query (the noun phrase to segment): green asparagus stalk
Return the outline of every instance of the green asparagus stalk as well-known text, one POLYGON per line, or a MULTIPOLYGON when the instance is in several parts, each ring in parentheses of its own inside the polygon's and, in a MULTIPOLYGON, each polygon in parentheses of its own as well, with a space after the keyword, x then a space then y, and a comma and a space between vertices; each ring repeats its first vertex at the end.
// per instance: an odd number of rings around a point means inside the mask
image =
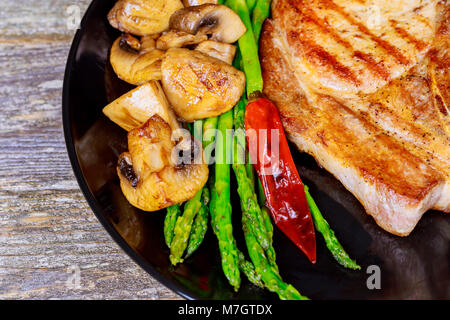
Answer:
POLYGON ((211 153, 215 146, 215 129, 217 128, 218 118, 219 117, 215 117, 213 118, 208 118, 203 121, 203 143, 202 141, 205 157, 205 163, 210 164, 211 153))
MULTIPOLYGON (((186 252, 185 258, 189 257, 200 245, 202 243, 208 227, 209 211, 208 205, 210 200, 210 193, 208 185, 205 185, 202 192, 201 207, 195 218, 192 228, 186 252)), ((217 128, 218 117, 202 120, 197 120, 194 124, 194 138, 202 141, 205 157, 205 162, 209 163, 211 153, 210 149, 214 147, 214 143, 215 137, 212 130, 217 128)), ((210 179, 214 176, 210 173, 210 179)))
POLYGON ((305 185, 304 186, 307 201, 313 218, 314 224, 316 228, 322 235, 325 241, 327 247, 332 254, 336 261, 343 266, 350 269, 356 270, 360 270, 361 268, 355 261, 351 259, 342 246, 336 237, 333 230, 330 227, 328 223, 322 215, 315 202, 309 192, 309 188, 305 185))
POLYGON ((173 265, 183 262, 182 256, 187 246, 189 237, 191 232, 193 221, 197 213, 200 209, 201 205, 201 201, 202 189, 195 194, 195 196, 185 203, 183 215, 178 218, 174 230, 174 237, 171 244, 170 249, 170 260, 173 265))
POLYGON ((246 0, 246 3, 250 13, 251 14, 256 5, 257 1, 258 0, 246 0))
POLYGON ((193 125, 192 128, 192 133, 194 138, 201 143, 202 143, 202 136, 203 124, 203 120, 196 120, 193 125))
POLYGON ((235 107, 234 111, 234 122, 235 128, 233 158, 233 168, 238 184, 238 190, 237 190, 241 200, 243 213, 247 215, 247 217, 250 221, 250 227, 253 233, 264 250, 269 249, 269 242, 267 238, 266 229, 264 222, 261 218, 261 214, 256 195, 252 186, 252 182, 248 177, 246 167, 244 163, 246 150, 246 140, 244 129, 244 121, 245 107, 246 103, 245 99, 241 99, 235 107))
POLYGON ((250 257, 255 267, 257 273, 259 274, 266 288, 271 291, 277 293, 282 300, 306 300, 309 299, 303 296, 291 285, 287 284, 282 280, 277 271, 272 268, 268 261, 262 248, 250 230, 248 221, 245 215, 242 215, 242 221, 246 243, 250 257))
POLYGON ((218 118, 219 117, 214 117, 212 118, 208 118, 203 121, 203 148, 205 148, 214 143, 215 137, 214 135, 209 135, 211 136, 206 137, 206 133, 210 130, 214 130, 217 128, 218 118))
POLYGON ((246 214, 250 222, 250 228, 260 244, 265 251, 269 259, 270 264, 277 270, 276 257, 275 251, 272 245, 272 239, 273 227, 267 212, 262 210, 258 204, 258 200, 255 191, 254 183, 255 179, 253 175, 254 169, 250 163, 243 164, 243 160, 249 156, 246 150, 245 125, 245 109, 247 100, 242 97, 234 109, 234 124, 235 128, 233 169, 238 183, 238 193, 240 197, 243 214, 246 214), (269 227, 272 233, 268 233, 267 229, 269 227))
POLYGON ((244 215, 245 215, 249 221, 249 228, 256 238, 261 247, 266 251, 269 247, 269 243, 265 226, 264 221, 260 219, 261 215, 261 211, 257 203, 256 195, 251 189, 251 184, 246 174, 245 167, 244 165, 233 164, 233 169, 235 173, 238 184, 238 188, 237 190, 240 197, 242 210, 244 215))
POLYGON ((264 288, 264 285, 261 280, 261 276, 256 272, 254 265, 250 262, 246 260, 244 254, 240 251, 238 251, 239 263, 239 268, 246 276, 251 283, 259 287, 264 288))
POLYGON ((200 209, 197 214, 194 221, 189 239, 188 246, 187 246, 185 258, 189 257, 200 245, 202 243, 207 230, 209 213, 208 205, 210 198, 209 189, 206 187, 204 187, 202 193, 201 205, 200 209))
POLYGON ((177 219, 181 213, 180 206, 179 204, 175 204, 175 205, 168 207, 164 222, 164 234, 166 245, 170 248, 174 235, 174 230, 177 219))
POLYGON ((233 118, 232 109, 219 117, 218 124, 218 131, 222 136, 216 139, 216 152, 215 175, 214 185, 211 191, 212 193, 210 210, 213 229, 218 239, 223 271, 229 282, 237 292, 241 281, 239 269, 239 261, 238 252, 233 235, 233 231, 231 219, 231 213, 232 211, 230 195, 230 162, 228 158, 231 155, 230 144, 225 141, 231 141, 230 137, 233 124, 233 118))
POLYGON ((260 64, 258 54, 258 48, 255 39, 252 27, 249 10, 246 3, 246 0, 226 0, 226 5, 239 15, 247 30, 244 35, 239 38, 238 43, 242 58, 243 67, 246 78, 246 82, 247 96, 255 92, 262 92, 263 86, 263 82, 260 64))
POLYGON ((265 20, 269 15, 270 13, 270 8, 271 0, 256 0, 256 4, 252 15, 252 25, 255 39, 257 43, 258 44, 262 27, 265 20))

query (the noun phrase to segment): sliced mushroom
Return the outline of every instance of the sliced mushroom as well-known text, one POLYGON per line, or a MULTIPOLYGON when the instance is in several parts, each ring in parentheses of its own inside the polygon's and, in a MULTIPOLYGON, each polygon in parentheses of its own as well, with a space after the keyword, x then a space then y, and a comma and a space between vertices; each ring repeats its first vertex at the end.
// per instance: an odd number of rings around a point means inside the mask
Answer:
POLYGON ((108 15, 108 20, 113 27, 125 32, 140 36, 157 33, 167 30, 168 28, 170 16, 178 9, 183 8, 183 3, 179 0, 154 0, 150 1, 144 0, 119 0, 110 11, 108 15))
POLYGON ((172 48, 167 51, 161 67, 163 88, 170 103, 177 115, 187 121, 217 116, 231 109, 237 102, 243 93, 244 89, 245 79, 244 73, 236 69, 230 65, 222 61, 195 50, 190 50, 183 48, 172 48))
POLYGON ((216 4, 219 2, 216 0, 183 0, 183 3, 185 7, 194 6, 196 6, 209 3, 212 4, 216 4))
POLYGON ((141 126, 151 117, 156 114, 169 124, 172 130, 178 129, 179 125, 175 115, 170 107, 162 89, 158 81, 153 80, 134 89, 115 100, 103 108, 103 112, 108 118, 121 127, 128 131, 141 126))
POLYGON ((192 34, 204 34, 211 35, 211 39, 227 43, 232 43, 236 41, 246 32, 246 28, 238 15, 234 11, 223 5, 211 4, 203 4, 203 5, 188 7, 178 10, 171 16, 169 25, 171 29, 182 31, 192 34))
POLYGON ((161 35, 156 42, 156 48, 163 50, 167 50, 170 48, 180 48, 185 46, 197 44, 208 39, 207 35, 203 34, 197 34, 195 35, 181 31, 171 30, 161 35))
POLYGON ((151 43, 149 39, 145 43, 145 50, 143 50, 144 47, 142 43, 140 45, 141 51, 137 52, 133 49, 127 47, 131 41, 128 35, 124 41, 123 36, 117 39, 113 44, 110 55, 110 62, 115 72, 119 78, 133 85, 139 85, 151 80, 161 80, 161 62, 165 52, 157 49, 151 49, 151 43))
POLYGON ((150 51, 140 55, 133 64, 130 70, 130 74, 132 78, 133 84, 138 85, 142 84, 150 80, 160 80, 162 76, 161 71, 161 65, 163 57, 166 52, 156 49, 150 51))
POLYGON ((219 42, 211 40, 207 40, 200 43, 195 49, 196 50, 215 58, 223 61, 229 64, 232 64, 236 51, 236 46, 226 43, 219 42))
MULTIPOLYGON (((157 115, 153 115, 143 126, 132 130, 128 134, 128 144, 129 152, 121 154, 118 161, 117 170, 122 191, 129 202, 134 206, 146 211, 156 211, 192 198, 204 185, 208 178, 208 166, 202 161, 178 165, 173 162, 172 157, 173 150, 177 147, 171 138, 172 132, 170 125, 157 115)), ((197 152, 197 157, 203 157, 203 152, 197 152)), ((197 150, 202 150, 198 142, 194 141, 197 145, 197 150)))
POLYGON ((141 49, 141 43, 138 39, 127 33, 123 33, 121 37, 119 44, 120 48, 127 51, 138 53, 141 49))
POLYGON ((156 48, 156 40, 159 36, 159 34, 155 34, 158 36, 152 35, 142 36, 140 40, 140 49, 139 53, 142 54, 150 51, 156 48))

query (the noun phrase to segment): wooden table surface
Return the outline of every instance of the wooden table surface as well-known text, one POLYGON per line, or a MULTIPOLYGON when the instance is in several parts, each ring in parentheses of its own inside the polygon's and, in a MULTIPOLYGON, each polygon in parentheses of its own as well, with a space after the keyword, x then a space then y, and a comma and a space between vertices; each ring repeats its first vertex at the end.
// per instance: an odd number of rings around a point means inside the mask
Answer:
POLYGON ((141 269, 119 248, 102 227, 87 204, 74 177, 66 151, 61 120, 61 96, 65 64, 75 29, 78 13, 82 16, 91 0, 1 0, 0 5, 0 213, 0 299, 176 299, 180 297, 159 283, 141 269))

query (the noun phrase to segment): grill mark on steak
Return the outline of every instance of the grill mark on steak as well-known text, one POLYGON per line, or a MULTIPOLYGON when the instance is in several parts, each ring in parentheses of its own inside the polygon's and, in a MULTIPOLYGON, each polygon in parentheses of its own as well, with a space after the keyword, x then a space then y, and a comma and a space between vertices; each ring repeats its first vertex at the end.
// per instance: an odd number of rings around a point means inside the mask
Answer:
POLYGON ((371 54, 369 54, 359 51, 355 51, 353 56, 358 59, 364 62, 368 68, 372 71, 372 73, 377 75, 386 81, 389 79, 390 73, 384 66, 382 61, 378 62, 377 62, 371 54))
POLYGON ((291 31, 288 35, 288 41, 294 44, 298 43, 302 45, 305 52, 305 56, 310 62, 314 62, 321 66, 330 66, 334 70, 335 74, 341 78, 353 83, 356 85, 360 85, 361 83, 351 69, 338 61, 337 58, 322 47, 313 41, 305 39, 300 33, 295 31, 291 31))
POLYGON ((309 22, 314 24, 317 27, 325 34, 329 34, 333 39, 335 41, 349 50, 351 55, 364 63, 374 75, 380 77, 384 80, 388 80, 390 74, 388 70, 383 65, 382 61, 378 62, 375 59, 372 54, 362 52, 358 50, 356 52, 353 47, 348 41, 344 39, 329 26, 328 22, 320 18, 315 14, 313 10, 309 9, 302 5, 304 1, 298 1, 288 0, 288 4, 295 10, 295 12, 302 16, 305 22, 309 22))
POLYGON ((408 42, 413 44, 417 50, 421 51, 427 47, 427 44, 415 38, 415 37, 399 26, 398 27, 398 22, 394 20, 389 20, 390 24, 398 35, 407 40, 408 42))
POLYGON ((396 59, 399 64, 407 65, 411 63, 408 58, 403 55, 400 50, 388 42, 380 38, 374 34, 364 25, 351 16, 341 7, 335 3, 331 0, 321 0, 322 3, 328 8, 333 10, 338 13, 342 16, 350 23, 357 27, 359 31, 369 36, 372 41, 377 43, 380 47, 384 49, 384 51, 396 59))

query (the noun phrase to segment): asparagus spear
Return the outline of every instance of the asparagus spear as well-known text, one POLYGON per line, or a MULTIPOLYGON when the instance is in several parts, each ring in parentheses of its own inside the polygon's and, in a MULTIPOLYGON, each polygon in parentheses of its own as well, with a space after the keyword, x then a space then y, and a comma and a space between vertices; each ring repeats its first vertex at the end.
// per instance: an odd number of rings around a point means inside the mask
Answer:
POLYGON ((215 129, 217 128, 218 118, 219 117, 216 117, 212 118, 208 118, 203 121, 203 141, 202 141, 205 157, 205 162, 210 165, 210 159, 211 153, 215 145, 214 143, 215 139, 215 129))
POLYGON ((242 216, 242 221, 245 238, 250 257, 255 267, 256 271, 260 276, 266 288, 271 291, 277 293, 282 300, 306 300, 309 299, 303 296, 291 285, 285 283, 281 278, 276 270, 274 270, 268 262, 263 250, 250 230, 248 221, 245 215, 242 216))
POLYGON ((261 280, 261 276, 256 272, 255 267, 252 263, 246 260, 244 254, 240 251, 238 251, 239 263, 239 269, 244 273, 251 283, 259 287, 263 288, 264 286, 261 280))
MULTIPOLYGON (((170 246, 171 252, 169 257, 173 265, 183 261, 182 256, 188 244, 194 220, 202 205, 201 200, 202 194, 202 190, 199 190, 193 198, 187 201, 184 207, 183 215, 178 218, 175 225, 173 239, 170 246)), ((201 131, 202 133, 202 120, 198 120, 189 125, 191 132, 195 139, 202 141, 201 131)), ((198 242, 198 238, 194 241, 198 242)), ((201 239, 199 244, 201 243, 201 239)))
POLYGON ((174 230, 174 237, 171 244, 170 249, 170 260, 173 265, 183 262, 182 256, 187 245, 192 226, 193 221, 197 213, 200 209, 201 205, 201 200, 202 190, 199 190, 192 199, 191 199, 185 203, 183 215, 178 218, 174 230))
POLYGON ((256 4, 254 10, 253 9, 252 21, 252 25, 255 39, 258 44, 262 27, 265 20, 269 15, 270 13, 270 8, 271 0, 256 0, 256 4))
POLYGON ((209 213, 208 204, 210 199, 209 190, 207 187, 204 187, 202 193, 201 206, 195 218, 192 228, 186 252, 185 258, 189 257, 195 250, 199 247, 203 240, 207 230, 209 213))
MULTIPOLYGON (((243 212, 251 222, 250 226, 259 243, 265 251, 269 259, 270 264, 277 270, 276 257, 275 251, 272 245, 272 239, 273 227, 265 207, 259 206, 255 190, 254 183, 255 179, 253 174, 254 170, 251 164, 248 162, 244 165, 241 160, 248 159, 248 153, 246 150, 245 125, 244 121, 245 115, 245 108, 247 100, 242 97, 234 109, 234 125, 235 129, 233 169, 238 183, 238 191, 241 201, 241 205, 243 212), (266 229, 270 228, 270 234, 266 229)), ((239 63, 240 52, 238 50, 237 60, 235 64, 239 63)))
POLYGON ((313 218, 314 224, 317 230, 321 233, 324 238, 327 247, 332 254, 336 261, 343 266, 350 269, 357 270, 362 269, 355 261, 351 259, 342 246, 336 237, 333 231, 330 227, 328 223, 322 215, 315 202, 309 192, 309 188, 305 185, 304 186, 307 201, 313 218))
POLYGON ((168 207, 164 222, 164 234, 166 245, 170 248, 174 235, 174 230, 177 219, 181 213, 180 206, 179 204, 175 204, 175 205, 168 207))
POLYGON ((247 217, 250 221, 250 228, 265 251, 269 248, 269 242, 267 238, 266 229, 264 222, 261 218, 261 214, 256 195, 252 186, 252 181, 248 178, 246 168, 244 163, 246 146, 244 127, 244 119, 246 100, 242 98, 235 107, 234 110, 234 123, 235 131, 233 143, 234 147, 233 152, 233 168, 238 184, 238 190, 237 190, 241 200, 243 213, 247 215, 247 217))
MULTIPOLYGON (((185 258, 189 257, 200 245, 202 242, 206 233, 208 224, 209 212, 208 204, 210 200, 209 186, 204 186, 203 190, 200 210, 197 214, 194 221, 191 232, 185 258)), ((214 146, 214 136, 210 130, 216 129, 217 127, 218 117, 202 120, 197 120, 194 125, 194 138, 202 140, 202 143, 205 155, 205 162, 209 163, 210 154, 211 154, 209 149, 214 146), (199 138, 201 134, 203 128, 203 137, 199 138)))
POLYGON ((245 0, 228 0, 225 4, 239 15, 247 30, 244 35, 239 38, 238 43, 242 58, 243 67, 246 78, 246 82, 247 96, 255 92, 262 92, 263 82, 260 64, 258 54, 258 50, 254 35, 250 18, 250 14, 245 0))
POLYGON ((250 13, 252 12, 255 7, 257 3, 257 0, 246 0, 246 3, 250 13))
POLYGON ((232 210, 230 200, 230 162, 227 157, 231 154, 230 146, 225 142, 230 140, 228 138, 233 125, 233 120, 232 109, 219 117, 218 124, 218 131, 222 135, 216 139, 216 156, 214 185, 211 191, 212 194, 210 210, 213 229, 218 239, 223 271, 229 282, 237 292, 241 281, 239 269, 239 261, 238 252, 233 235, 233 230, 231 220, 231 214, 232 210))

